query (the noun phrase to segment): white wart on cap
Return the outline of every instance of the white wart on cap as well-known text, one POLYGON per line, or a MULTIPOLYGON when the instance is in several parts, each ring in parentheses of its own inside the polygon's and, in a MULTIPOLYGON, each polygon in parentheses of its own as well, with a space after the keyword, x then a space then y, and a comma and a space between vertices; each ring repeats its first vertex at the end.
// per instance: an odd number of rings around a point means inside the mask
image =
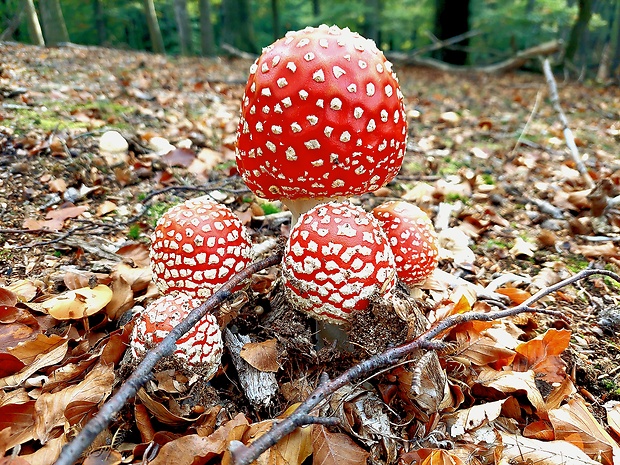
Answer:
POLYGON ((394 258, 386 238, 375 218, 361 208, 347 203, 331 202, 313 208, 301 215, 297 224, 292 228, 283 259, 283 275, 287 299, 294 307, 315 317, 336 324, 346 324, 353 312, 366 309, 369 305, 371 297, 388 294, 396 282, 396 275, 394 258))

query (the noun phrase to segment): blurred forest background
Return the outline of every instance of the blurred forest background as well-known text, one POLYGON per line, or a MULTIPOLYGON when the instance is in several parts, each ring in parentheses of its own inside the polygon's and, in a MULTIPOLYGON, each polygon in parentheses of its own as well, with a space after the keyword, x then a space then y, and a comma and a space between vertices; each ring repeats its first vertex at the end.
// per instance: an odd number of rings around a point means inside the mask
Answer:
POLYGON ((68 42, 179 55, 197 55, 210 56, 248 53, 255 54, 287 31, 323 23, 347 26, 376 41, 385 51, 413 53, 457 65, 477 66, 501 61, 524 49, 553 40, 562 40, 565 47, 557 63, 579 77, 592 76, 603 80, 617 75, 620 64, 620 0, 275 0, 0 0, 0 39, 51 46, 68 42))

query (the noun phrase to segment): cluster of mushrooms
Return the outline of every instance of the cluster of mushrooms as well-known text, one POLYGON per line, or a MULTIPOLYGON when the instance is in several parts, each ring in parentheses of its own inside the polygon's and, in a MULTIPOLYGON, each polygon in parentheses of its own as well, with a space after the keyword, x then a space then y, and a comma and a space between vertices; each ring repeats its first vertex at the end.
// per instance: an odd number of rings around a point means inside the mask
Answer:
MULTIPOLYGON (((407 123, 400 86, 391 66, 374 42, 344 28, 322 26, 291 32, 267 48, 252 66, 243 98, 237 141, 237 166, 245 183, 259 197, 283 202, 294 216, 282 263, 282 279, 287 301, 296 309, 333 324, 347 326, 354 311, 367 309, 372 298, 388 298, 398 279, 411 286, 424 281, 437 266, 436 236, 428 216, 419 208, 404 201, 386 202, 369 213, 345 198, 374 191, 393 180, 402 165, 407 143, 407 123)), ((151 260, 155 281, 165 296, 150 305, 136 323, 132 340, 132 352, 138 359, 148 347, 162 339, 179 320, 252 260, 252 246, 244 226, 231 210, 202 196, 170 209, 159 221, 152 241, 151 260)), ((214 317, 207 314, 191 334, 180 341, 174 355, 186 361, 189 367, 197 367, 208 380, 217 370, 222 351, 221 334, 214 317)))

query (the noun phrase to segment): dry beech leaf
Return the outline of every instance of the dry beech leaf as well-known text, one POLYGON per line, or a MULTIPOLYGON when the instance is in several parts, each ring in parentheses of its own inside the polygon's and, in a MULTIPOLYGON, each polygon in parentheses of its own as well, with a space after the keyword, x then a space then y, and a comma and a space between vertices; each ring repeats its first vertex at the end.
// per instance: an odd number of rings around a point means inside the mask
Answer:
POLYGON ((35 337, 36 331, 29 326, 19 322, 0 325, 0 350, 5 351, 16 346, 20 343, 22 343, 34 337, 35 337))
POLYGON ((455 437, 462 436, 467 432, 475 429, 486 423, 491 422, 498 418, 501 413, 503 404, 508 400, 504 399, 498 401, 477 405, 467 409, 460 410, 446 417, 446 422, 450 429, 450 436, 455 437))
POLYGON ((493 322, 479 322, 473 321, 457 326, 455 336, 458 349, 456 353, 459 358, 464 358, 476 365, 481 366, 494 363, 498 366, 506 366, 510 364, 515 356, 515 352, 501 345, 500 342, 484 333, 484 330, 492 326, 493 322))
POLYGON ((92 280, 96 280, 96 276, 94 273, 82 271, 74 272, 76 271, 68 271, 63 277, 63 281, 68 290, 75 290, 84 287, 88 287, 92 280))
POLYGON ((465 465, 465 463, 459 458, 451 454, 445 450, 433 450, 419 465, 465 465))
POLYGON ((532 296, 529 292, 513 287, 507 287, 505 288, 500 288, 494 291, 500 294, 507 296, 511 301, 514 305, 519 305, 532 296))
POLYGON ((77 319, 93 315, 102 309, 109 303, 113 296, 113 292, 108 286, 100 284, 93 288, 85 287, 65 292, 41 303, 41 308, 55 318, 60 320, 77 319))
POLYGON ((62 343, 62 344, 46 353, 38 355, 33 361, 33 362, 25 366, 20 372, 0 379, 0 387, 15 387, 19 386, 33 374, 42 368, 54 365, 60 363, 65 357, 68 347, 68 342, 66 341, 62 343))
POLYGON ((33 433, 35 409, 35 401, 31 400, 25 403, 20 403, 5 405, 0 408, 0 431, 10 428, 8 435, 5 439, 5 447, 9 449, 34 439, 33 433))
POLYGON ((150 415, 147 409, 144 405, 140 403, 136 403, 134 406, 134 416, 137 428, 140 433, 141 440, 144 444, 152 441, 155 435, 155 430, 152 424, 151 420, 150 415))
POLYGON ((488 368, 484 368, 476 380, 477 385, 493 388, 503 393, 508 394, 514 393, 520 391, 524 391, 528 399, 539 415, 546 413, 546 406, 541 394, 536 385, 535 375, 534 371, 518 372, 507 370, 503 371, 499 371, 488 368))
POLYGON ((52 393, 44 393, 36 400, 35 407, 36 412, 35 421, 35 438, 44 444, 51 439, 49 434, 54 428, 64 425, 66 419, 64 415, 68 405, 79 401, 99 403, 108 397, 114 384, 115 376, 112 366, 99 364, 95 366, 80 383, 72 385, 62 390, 52 393))
POLYGON ((53 334, 49 336, 42 334, 38 334, 35 338, 22 344, 10 350, 11 355, 16 357, 26 365, 33 363, 36 358, 45 353, 65 343, 66 342, 66 338, 53 334))
POLYGON ((18 301, 17 295, 12 291, 6 288, 0 287, 0 306, 7 306, 14 307, 18 301))
POLYGON ((119 465, 123 462, 122 460, 122 456, 119 452, 106 447, 106 448, 97 450, 87 456, 81 465, 119 465))
POLYGON ((616 435, 620 435, 620 403, 617 403, 607 411, 607 421, 609 426, 616 435))
POLYGON ((188 418, 177 415, 173 413, 164 405, 152 397, 142 388, 138 391, 137 395, 145 406, 153 415, 157 420, 164 424, 174 426, 187 426, 197 420, 197 418, 188 418))
POLYGON ((247 343, 241 348, 240 355, 248 364, 260 371, 267 372, 277 372, 280 367, 277 360, 278 356, 276 339, 270 339, 263 342, 257 343, 247 343))
POLYGON ((31 454, 20 456, 24 459, 31 465, 52 465, 58 458, 63 447, 68 441, 64 434, 56 438, 50 440, 41 448, 31 454))
POLYGON ((600 463, 593 460, 579 448, 569 442, 561 440, 549 441, 542 441, 504 433, 500 433, 503 441, 503 448, 501 448, 501 455, 502 463, 508 463, 518 465, 528 465, 532 464, 543 465, 600 465, 600 463))
POLYGON ((570 343, 571 331, 563 330, 549 329, 545 334, 537 337, 529 341, 519 344, 515 349, 517 353, 513 365, 514 371, 525 371, 532 370, 539 376, 549 383, 555 383, 563 381, 566 376, 565 372, 566 364, 561 355, 570 343))
POLYGON ((103 216, 116 210, 118 206, 114 203, 108 200, 106 200, 96 208, 96 215, 99 217, 103 216))
MULTIPOLYGON (((311 455, 313 451, 312 446, 312 425, 302 427, 298 427, 294 431, 283 438, 261 455, 257 461, 257 465, 268 465, 272 464, 293 465, 301 465, 307 457, 311 455)), ((249 444, 270 430, 274 423, 273 419, 252 424, 245 433, 241 442, 249 444)), ((280 418, 288 416, 297 408, 299 404, 297 404, 288 408, 287 410, 280 418)))
POLYGON ((169 166, 177 166, 185 168, 188 168, 196 158, 196 153, 190 149, 182 148, 176 148, 163 155, 161 158, 162 161, 169 166))
POLYGON ((549 411, 549 419, 553 426, 556 438, 561 440, 565 440, 574 444, 585 452, 589 456, 600 461, 606 465, 614 465, 614 449, 618 449, 618 445, 614 439, 610 436, 590 412, 582 399, 578 398, 574 398, 569 400, 566 404, 559 408, 549 411))
POLYGON ((551 441, 555 439, 555 434, 551 423, 545 420, 539 420, 528 424, 523 431, 523 436, 533 439, 537 439, 542 440, 551 441))
MULTIPOLYGON (((223 453, 228 456, 227 463, 232 465, 232 460, 228 451, 228 447, 231 441, 240 440, 243 436, 249 426, 248 422, 244 415, 240 413, 231 420, 225 423, 212 434, 206 437, 202 437, 195 434, 186 435, 171 441, 163 445, 155 459, 149 462, 149 465, 190 465, 194 463, 206 463, 223 453)), ((222 460, 222 464, 226 465, 226 460, 222 460)))
POLYGON ((369 453, 354 442, 349 435, 338 433, 333 433, 323 426, 319 425, 315 425, 312 429, 313 449, 313 464, 328 465, 357 465, 366 463, 369 453))
POLYGON ((15 294, 20 302, 28 302, 35 298, 38 292, 38 288, 33 281, 27 279, 23 279, 15 282, 10 285, 5 289, 7 289, 15 294))
POLYGON ((150 262, 149 253, 149 248, 145 244, 141 243, 128 243, 117 250, 116 254, 121 256, 132 261, 135 266, 140 268, 145 267, 149 267, 150 262))
POLYGON ((111 284, 112 293, 112 297, 105 310, 108 317, 112 320, 116 320, 127 310, 133 306, 134 302, 134 293, 132 290, 130 285, 123 277, 117 276, 111 284))

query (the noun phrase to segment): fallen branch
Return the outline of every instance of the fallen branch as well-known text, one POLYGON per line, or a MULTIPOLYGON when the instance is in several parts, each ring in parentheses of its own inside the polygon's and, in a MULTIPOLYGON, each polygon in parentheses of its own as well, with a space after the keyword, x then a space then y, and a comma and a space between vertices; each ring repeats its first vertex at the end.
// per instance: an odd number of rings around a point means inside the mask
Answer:
POLYGON ((83 452, 110 423, 129 399, 135 396, 140 387, 147 382, 154 367, 161 359, 173 353, 177 340, 190 330, 204 315, 218 307, 232 295, 231 290, 238 286, 242 281, 251 277, 254 273, 279 263, 281 259, 281 254, 277 253, 262 260, 254 263, 235 275, 222 287, 202 304, 196 308, 177 326, 168 334, 158 346, 149 351, 130 377, 126 380, 114 396, 103 405, 96 416, 90 420, 75 438, 63 448, 55 465, 71 465, 78 460, 83 452))
POLYGON ((556 84, 550 64, 549 60, 545 59, 543 62, 543 70, 549 87, 551 99, 555 110, 558 114, 563 127, 563 132, 565 140, 577 169, 582 176, 588 188, 592 189, 595 185, 590 175, 581 158, 566 116, 561 107, 559 101, 559 97, 556 84))
POLYGON ((341 387, 358 379, 370 372, 393 364, 403 357, 418 349, 435 350, 444 348, 444 343, 432 340, 442 334, 446 330, 464 322, 473 321, 491 321, 524 313, 542 313, 552 315, 559 318, 567 319, 561 312, 544 309, 531 308, 531 305, 548 295, 566 286, 595 274, 607 275, 620 283, 620 276, 612 272, 605 270, 586 269, 554 285, 540 291, 519 305, 505 310, 485 313, 467 313, 450 316, 438 322, 419 336, 414 340, 389 349, 384 352, 359 363, 331 381, 325 373, 321 376, 319 385, 303 403, 288 417, 274 424, 270 430, 247 446, 239 441, 232 441, 229 448, 236 465, 249 465, 264 452, 298 427, 306 425, 313 409, 341 387))
POLYGON ((551 55, 561 50, 562 42, 557 40, 544 43, 518 52, 512 57, 494 64, 479 66, 462 66, 449 64, 435 59, 427 58, 420 58, 413 54, 389 54, 390 60, 397 64, 424 66, 440 70, 446 72, 480 72, 492 74, 504 73, 522 67, 529 60, 538 57, 551 55))

